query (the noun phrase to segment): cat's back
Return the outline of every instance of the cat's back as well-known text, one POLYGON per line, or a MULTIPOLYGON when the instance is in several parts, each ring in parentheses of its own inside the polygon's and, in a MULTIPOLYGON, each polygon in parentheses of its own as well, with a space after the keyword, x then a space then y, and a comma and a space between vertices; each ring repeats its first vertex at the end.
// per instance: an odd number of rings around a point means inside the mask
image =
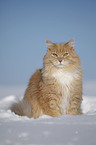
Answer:
POLYGON ((29 81, 29 85, 36 84, 38 84, 42 79, 41 69, 38 69, 31 77, 29 81))
POLYGON ((38 69, 31 77, 29 81, 28 87, 27 88, 25 92, 24 98, 27 98, 25 97, 29 98, 33 96, 35 96, 35 94, 38 94, 39 90, 39 85, 42 79, 41 70, 42 69, 38 69))

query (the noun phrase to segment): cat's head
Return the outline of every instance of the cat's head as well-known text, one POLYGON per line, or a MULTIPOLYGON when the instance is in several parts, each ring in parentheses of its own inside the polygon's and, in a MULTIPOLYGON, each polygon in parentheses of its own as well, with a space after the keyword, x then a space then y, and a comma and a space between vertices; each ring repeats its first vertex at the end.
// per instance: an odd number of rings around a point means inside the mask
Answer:
POLYGON ((75 53, 74 48, 74 39, 70 40, 69 42, 65 43, 52 43, 51 41, 47 40, 46 39, 47 51, 46 57, 48 63, 48 61, 51 62, 55 67, 59 68, 63 68, 73 64, 74 66, 78 61, 79 63, 79 58, 77 54, 75 53))

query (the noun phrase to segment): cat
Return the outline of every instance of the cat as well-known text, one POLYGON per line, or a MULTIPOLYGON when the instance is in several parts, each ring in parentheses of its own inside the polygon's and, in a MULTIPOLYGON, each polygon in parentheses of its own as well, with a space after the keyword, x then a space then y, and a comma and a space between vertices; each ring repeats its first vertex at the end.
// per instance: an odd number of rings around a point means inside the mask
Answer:
POLYGON ((21 116, 27 116, 30 118, 32 117, 36 119, 40 116, 44 115, 48 115, 54 117, 56 117, 64 114, 68 114, 77 115, 82 114, 81 106, 82 100, 82 72, 80 59, 74 50, 74 39, 71 39, 69 42, 65 43, 52 43, 51 41, 47 40, 46 41, 47 48, 47 52, 45 56, 44 57, 43 64, 43 68, 38 70, 34 73, 30 79, 29 83, 22 100, 16 103, 12 104, 11 109, 12 112, 21 116))

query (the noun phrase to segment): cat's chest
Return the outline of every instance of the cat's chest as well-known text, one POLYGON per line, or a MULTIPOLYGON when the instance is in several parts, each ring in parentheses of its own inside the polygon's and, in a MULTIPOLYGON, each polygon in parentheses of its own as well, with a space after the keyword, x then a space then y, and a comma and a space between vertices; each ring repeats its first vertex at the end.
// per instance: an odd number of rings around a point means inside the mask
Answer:
POLYGON ((63 86, 67 86, 67 87, 71 85, 71 84, 74 80, 74 72, 63 71, 61 68, 59 71, 58 69, 58 71, 53 73, 52 75, 53 79, 54 77, 56 81, 57 80, 58 83, 63 86))
POLYGON ((60 100, 60 105, 59 103, 61 110, 62 114, 66 114, 68 110, 69 106, 69 102, 71 89, 73 89, 72 84, 72 83, 74 80, 74 73, 70 72, 66 71, 68 72, 61 71, 63 70, 59 70, 53 74, 52 77, 55 78, 57 85, 59 89, 55 90, 58 92, 59 90, 60 94, 61 94, 63 95, 59 96, 60 100))

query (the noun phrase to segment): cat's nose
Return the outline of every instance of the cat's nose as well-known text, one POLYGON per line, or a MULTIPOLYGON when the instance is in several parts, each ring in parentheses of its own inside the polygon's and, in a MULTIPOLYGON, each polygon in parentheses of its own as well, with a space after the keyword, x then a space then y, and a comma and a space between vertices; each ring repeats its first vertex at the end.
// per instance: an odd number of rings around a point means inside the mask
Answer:
POLYGON ((62 59, 60 57, 58 61, 61 63, 62 61, 62 59))

